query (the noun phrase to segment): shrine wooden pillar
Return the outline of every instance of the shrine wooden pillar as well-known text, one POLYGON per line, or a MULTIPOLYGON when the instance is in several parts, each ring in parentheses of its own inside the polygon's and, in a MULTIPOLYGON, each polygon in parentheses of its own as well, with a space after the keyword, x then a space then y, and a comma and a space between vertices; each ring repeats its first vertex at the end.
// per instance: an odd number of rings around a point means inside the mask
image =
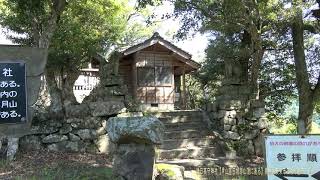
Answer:
POLYGON ((182 109, 185 110, 186 108, 186 84, 185 69, 185 64, 183 67, 182 82, 182 109))

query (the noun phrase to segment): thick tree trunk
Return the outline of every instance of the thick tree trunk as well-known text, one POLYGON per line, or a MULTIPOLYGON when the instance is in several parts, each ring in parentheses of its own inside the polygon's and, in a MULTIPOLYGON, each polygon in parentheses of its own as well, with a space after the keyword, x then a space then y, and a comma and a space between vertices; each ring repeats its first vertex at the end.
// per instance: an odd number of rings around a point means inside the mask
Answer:
MULTIPOLYGON (((60 15, 61 15, 66 5, 66 0, 52 0, 50 16, 48 18, 48 22, 44 25, 42 25, 42 29, 41 32, 35 32, 35 33, 34 37, 38 37, 39 38, 34 40, 38 42, 37 46, 40 48, 44 48, 48 49, 50 45, 50 42, 58 23, 60 15)), ((59 115, 63 113, 62 98, 61 99, 62 94, 58 87, 56 83, 54 72, 51 70, 47 70, 45 74, 46 78, 44 79, 48 82, 44 83, 48 86, 48 94, 50 94, 50 99, 51 103, 50 107, 50 111, 54 113, 55 114, 59 115)))
POLYGON ((62 93, 60 89, 58 88, 56 80, 54 71, 47 69, 46 74, 46 78, 49 92, 51 101, 50 106, 50 113, 55 117, 64 117, 63 103, 62 98, 62 93))
MULTIPOLYGON (((301 5, 302 7, 302 0, 295 0, 294 3, 295 15, 292 26, 293 49, 294 55, 297 88, 298 88, 299 100, 299 104, 298 127, 298 133, 303 134, 311 132, 312 126, 312 117, 314 106, 315 99, 314 94, 309 81, 309 76, 307 71, 307 67, 305 57, 304 37, 303 36, 304 32, 303 25, 303 19, 301 5)), ((317 88, 313 90, 317 91, 317 88)))
POLYGON ((77 104, 76 98, 73 92, 73 87, 75 82, 78 78, 80 74, 80 71, 76 70, 75 71, 71 71, 67 73, 65 78, 63 80, 61 90, 62 88, 62 95, 63 103, 64 107, 73 104, 77 104))

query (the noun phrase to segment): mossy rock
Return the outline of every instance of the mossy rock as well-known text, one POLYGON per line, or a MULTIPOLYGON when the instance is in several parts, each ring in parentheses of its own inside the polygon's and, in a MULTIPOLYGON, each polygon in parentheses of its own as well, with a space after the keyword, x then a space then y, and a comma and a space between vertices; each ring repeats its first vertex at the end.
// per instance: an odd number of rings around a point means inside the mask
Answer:
POLYGON ((183 180, 184 178, 184 167, 176 165, 166 164, 156 164, 155 166, 156 176, 155 180, 183 180))

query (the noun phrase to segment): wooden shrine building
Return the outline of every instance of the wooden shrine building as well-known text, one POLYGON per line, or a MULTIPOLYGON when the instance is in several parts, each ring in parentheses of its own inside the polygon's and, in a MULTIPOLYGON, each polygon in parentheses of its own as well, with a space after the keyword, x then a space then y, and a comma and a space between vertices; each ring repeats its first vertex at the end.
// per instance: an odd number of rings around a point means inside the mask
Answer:
POLYGON ((181 109, 185 109, 186 105, 186 101, 185 74, 195 71, 200 68, 200 64, 192 60, 192 56, 188 53, 162 38, 157 32, 151 38, 141 43, 131 47, 122 52, 122 57, 119 62, 119 72, 128 88, 129 94, 133 96, 137 101, 141 103, 141 110, 174 110, 176 108, 181 109))

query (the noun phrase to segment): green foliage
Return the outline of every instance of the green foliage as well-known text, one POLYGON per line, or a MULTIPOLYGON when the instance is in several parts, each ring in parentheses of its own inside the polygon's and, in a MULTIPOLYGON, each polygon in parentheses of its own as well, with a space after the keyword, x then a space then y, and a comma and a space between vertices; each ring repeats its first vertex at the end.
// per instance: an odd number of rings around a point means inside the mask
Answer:
MULTIPOLYGON (((143 27, 143 23, 127 23, 133 13, 140 14, 127 4, 130 2, 126 0, 113 1, 115 0, 82 0, 76 1, 72 0, 68 2, 64 11, 58 19, 58 25, 54 33, 49 50, 48 67, 55 69, 60 72, 62 70, 66 72, 75 69, 79 69, 86 65, 90 59, 98 53, 104 54, 112 47, 120 48, 125 45, 129 45, 136 42, 134 40, 150 35, 150 29, 143 27)), ((32 46, 36 46, 40 33, 45 30, 44 28, 48 21, 50 14, 50 10, 51 0, 33 0, 29 1, 12 0, 3 2, 0 13, 0 24, 4 27, 13 32, 19 35, 13 34, 10 38, 17 43, 32 46)))
POLYGON ((276 113, 272 112, 268 112, 270 113, 267 113, 267 117, 268 121, 271 126, 270 131, 271 133, 280 134, 296 134, 297 132, 297 125, 296 123, 298 118, 291 114, 295 112, 289 112, 285 115, 280 115, 276 113))
POLYGON ((49 0, 3 0, 0 6, 0 24, 5 28, 9 29, 15 33, 26 36, 22 36, 9 35, 9 38, 14 42, 18 44, 25 44, 31 46, 37 46, 38 42, 38 38, 41 32, 48 23, 48 19, 50 18, 50 7, 51 1, 49 0))
POLYGON ((215 93, 216 95, 218 84, 214 81, 209 81, 206 74, 202 73, 201 69, 199 73, 188 75, 186 77, 186 85, 188 94, 187 95, 187 102, 188 108, 192 109, 201 108, 209 102, 213 102, 214 101, 215 93))
POLYGON ((52 67, 55 69, 63 67, 66 69, 71 69, 75 67, 80 68, 88 63, 89 59, 94 56, 98 52, 103 52, 107 48, 117 43, 126 27, 126 16, 128 16, 128 12, 124 7, 123 1, 111 1, 107 0, 91 1, 82 0, 84 1, 73 1, 69 2, 68 7, 61 16, 60 23, 53 37, 50 49, 48 67, 52 67))

